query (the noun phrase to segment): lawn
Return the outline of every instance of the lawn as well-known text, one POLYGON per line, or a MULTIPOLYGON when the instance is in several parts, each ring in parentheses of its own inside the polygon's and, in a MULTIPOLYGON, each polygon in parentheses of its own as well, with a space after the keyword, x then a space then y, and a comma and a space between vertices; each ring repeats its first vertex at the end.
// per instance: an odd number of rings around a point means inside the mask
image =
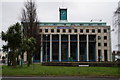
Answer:
POLYGON ((24 67, 19 67, 19 66, 16 68, 9 67, 7 66, 3 66, 2 71, 3 76, 120 76, 120 68, 118 67, 70 67, 54 66, 41 66, 41 64, 34 64, 34 66, 32 65, 29 67, 27 67, 27 65, 22 66, 24 67))

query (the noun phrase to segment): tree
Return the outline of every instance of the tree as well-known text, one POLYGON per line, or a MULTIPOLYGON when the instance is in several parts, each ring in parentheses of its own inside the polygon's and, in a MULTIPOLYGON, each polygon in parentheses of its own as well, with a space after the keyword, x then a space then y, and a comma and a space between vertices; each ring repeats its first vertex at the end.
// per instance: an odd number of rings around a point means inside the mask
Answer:
POLYGON ((3 39, 6 43, 7 41, 7 44, 3 46, 3 50, 7 52, 8 52, 8 56, 10 56, 8 58, 9 62, 8 60, 8 65, 16 66, 17 64, 16 57, 18 56, 17 53, 19 49, 21 46, 21 27, 19 23, 17 23, 8 28, 7 32, 6 33, 2 31, 2 41, 3 39))
POLYGON ((34 49, 35 51, 35 46, 36 42, 35 38, 32 37, 28 38, 23 37, 25 38, 23 38, 21 34, 22 33, 21 29, 21 25, 18 23, 17 23, 13 25, 9 28, 8 28, 7 32, 3 32, 3 30, 1 34, 2 34, 2 40, 3 40, 8 43, 5 45, 3 45, 3 51, 9 52, 8 53, 7 57, 8 55, 8 66, 12 66, 10 65, 15 66, 16 66, 18 61, 19 61, 19 57, 20 55, 22 59, 22 56, 26 51, 28 55, 28 67, 30 65, 32 61, 31 60, 31 59, 33 55, 34 49))
POLYGON ((27 52, 27 57, 28 65, 29 67, 32 62, 32 57, 34 56, 33 51, 34 53, 36 41, 35 38, 31 37, 32 38, 24 38, 23 41, 22 46, 22 50, 23 52, 27 52))
MULTIPOLYGON (((38 27, 37 13, 36 10, 37 10, 35 2, 31 0, 28 0, 25 4, 23 9, 22 10, 22 14, 21 21, 23 25, 23 37, 28 38, 32 37, 36 39, 36 41, 35 48, 36 48, 33 53, 34 53, 34 55, 38 53, 39 53, 40 47, 41 47, 40 44, 40 35, 38 33, 39 28, 38 27)), ((32 53, 30 55, 30 53, 26 56, 30 56, 32 53)), ((30 59, 32 58, 27 58, 30 59)), ((27 60, 30 61, 32 60, 27 60)))
POLYGON ((34 2, 31 0, 30 0, 26 2, 24 6, 26 7, 22 9, 22 14, 21 21, 23 25, 23 31, 24 37, 34 37, 34 39, 37 33, 38 28, 37 23, 38 22, 37 19, 36 6, 35 2, 34 2))

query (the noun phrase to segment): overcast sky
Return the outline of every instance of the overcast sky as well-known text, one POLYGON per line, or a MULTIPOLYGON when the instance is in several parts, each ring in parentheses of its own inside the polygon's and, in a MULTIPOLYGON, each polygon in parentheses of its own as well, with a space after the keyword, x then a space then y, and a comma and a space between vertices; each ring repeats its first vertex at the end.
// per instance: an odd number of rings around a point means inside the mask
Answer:
MULTIPOLYGON (((59 7, 66 7, 68 10, 68 21, 71 22, 89 22, 92 18, 95 21, 99 21, 101 19, 105 22, 107 22, 107 26, 108 25, 112 26, 112 19, 114 11, 117 9, 118 3, 119 0, 83 0, 85 1, 81 0, 36 0, 37 8, 37 13, 39 21, 43 22, 47 22, 47 21, 51 22, 53 21, 58 22, 59 20, 59 7)), ((24 6, 24 1, 27 1, 25 0, 1 0, 0 5, 0 32, 2 31, 6 31, 10 25, 17 23, 15 22, 20 22, 21 11, 24 6)), ((117 50, 117 48, 115 47, 117 39, 117 37, 112 31, 112 50, 117 50), (114 39, 113 37, 114 35, 114 39)), ((2 44, 3 44, 1 40, 0 42, 0 48, 2 44)))

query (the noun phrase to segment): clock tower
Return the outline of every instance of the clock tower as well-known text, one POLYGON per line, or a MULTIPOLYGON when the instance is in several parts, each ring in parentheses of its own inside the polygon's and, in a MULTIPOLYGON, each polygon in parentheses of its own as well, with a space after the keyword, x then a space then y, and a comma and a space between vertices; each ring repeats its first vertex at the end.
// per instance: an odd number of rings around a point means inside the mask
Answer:
POLYGON ((60 21, 67 21, 67 8, 59 8, 59 13, 60 21))

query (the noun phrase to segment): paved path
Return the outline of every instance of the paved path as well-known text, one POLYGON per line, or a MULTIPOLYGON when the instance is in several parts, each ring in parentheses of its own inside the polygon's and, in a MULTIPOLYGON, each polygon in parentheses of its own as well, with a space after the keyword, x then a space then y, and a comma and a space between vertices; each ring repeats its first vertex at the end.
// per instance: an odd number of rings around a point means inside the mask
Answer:
POLYGON ((85 77, 3 77, 2 80, 120 80, 120 78, 112 78, 114 77, 110 78, 111 77, 105 78, 99 78, 85 77))

